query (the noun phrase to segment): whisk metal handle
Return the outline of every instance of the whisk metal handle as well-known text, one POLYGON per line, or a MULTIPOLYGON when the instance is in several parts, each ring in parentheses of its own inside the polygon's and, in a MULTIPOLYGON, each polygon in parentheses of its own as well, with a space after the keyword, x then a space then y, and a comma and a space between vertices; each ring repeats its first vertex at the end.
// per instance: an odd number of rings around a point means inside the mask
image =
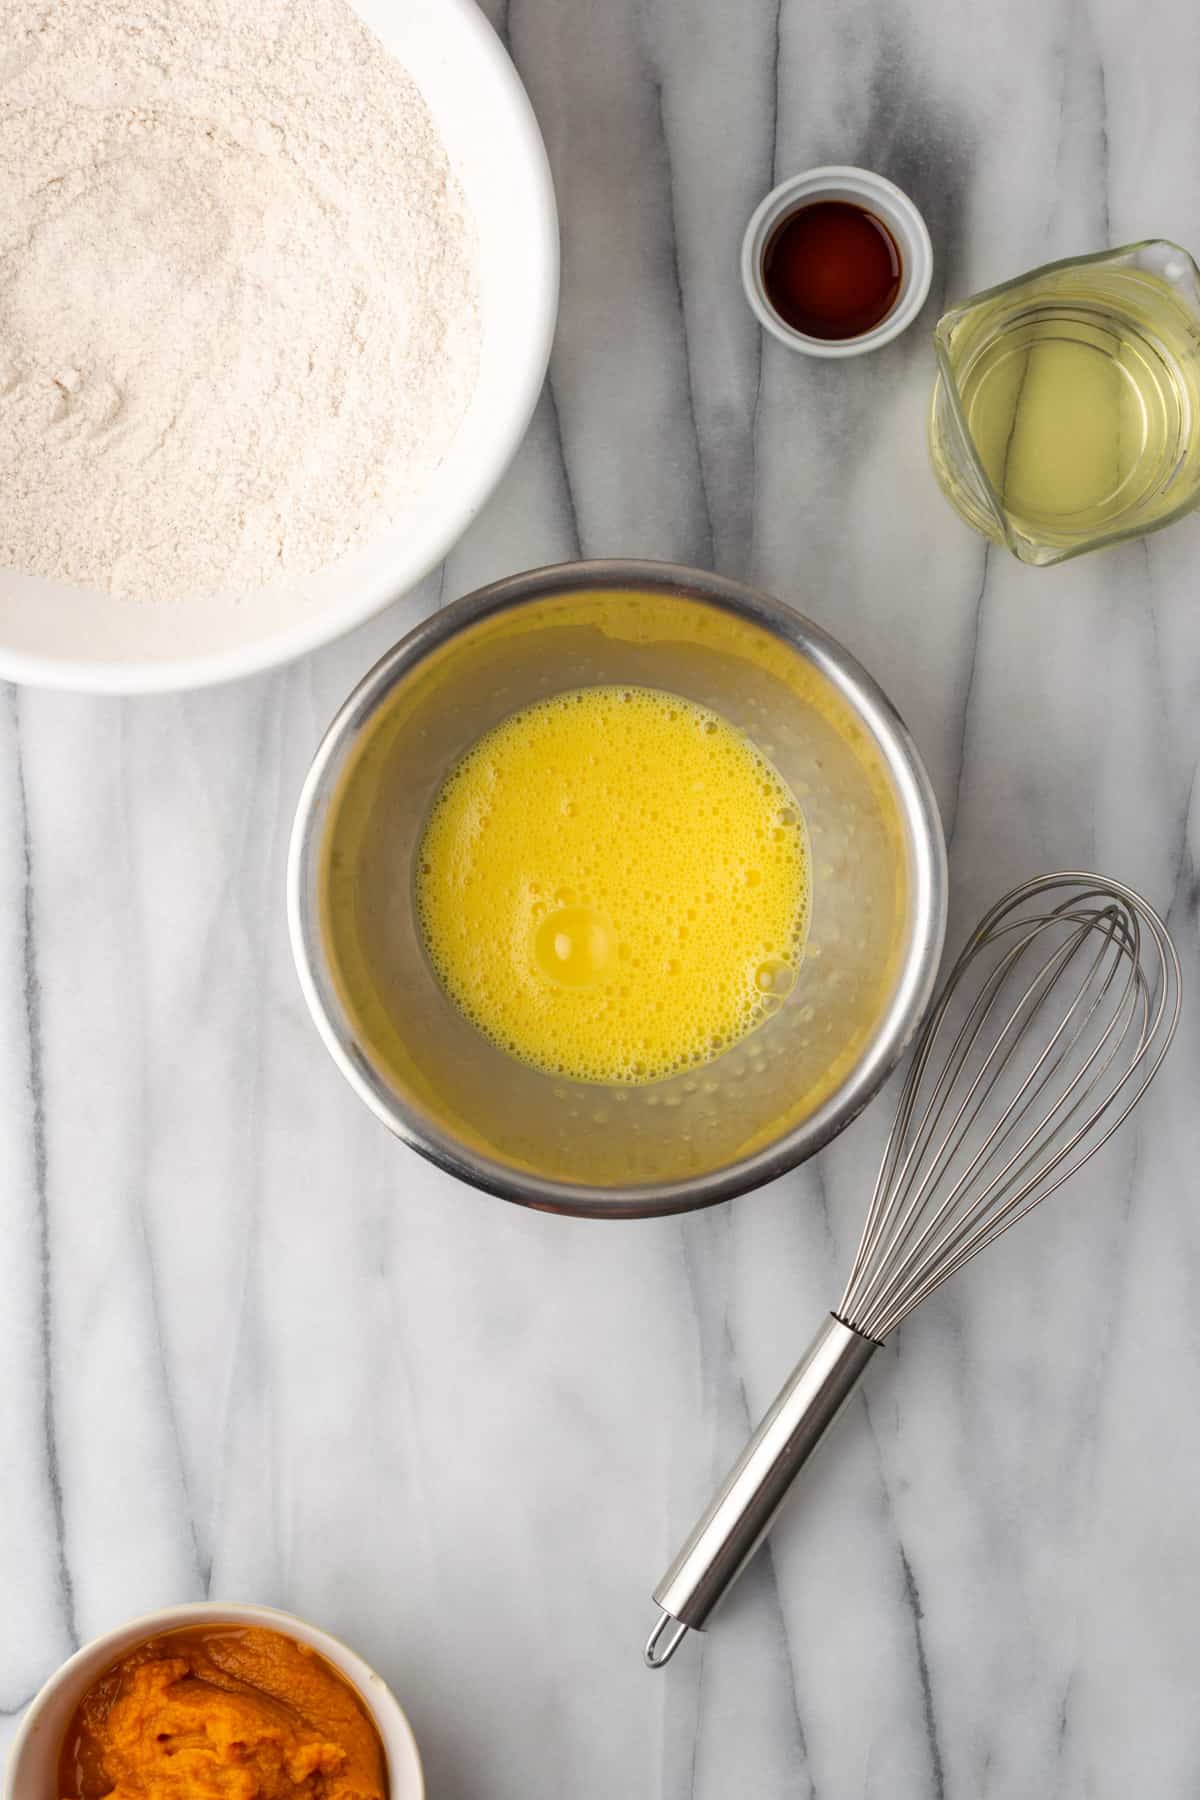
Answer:
POLYGON ((784 1386, 720 1490, 653 1593, 661 1615, 645 1647, 645 1661, 650 1668, 664 1667, 689 1629, 700 1629, 761 1543, 795 1477, 850 1394, 878 1345, 830 1314, 784 1386))

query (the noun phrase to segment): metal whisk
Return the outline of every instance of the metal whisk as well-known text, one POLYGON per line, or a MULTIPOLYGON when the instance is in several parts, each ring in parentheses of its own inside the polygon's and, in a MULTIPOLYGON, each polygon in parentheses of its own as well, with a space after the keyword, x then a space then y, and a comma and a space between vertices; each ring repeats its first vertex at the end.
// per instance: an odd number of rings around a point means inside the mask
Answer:
POLYGON ((876 1349, 926 1297, 1088 1162, 1121 1124, 1154 1077, 1174 1035, 1180 1011, 1180 962, 1162 920, 1140 895, 1118 882, 1080 872, 1058 872, 1032 880, 1003 897, 983 918, 950 972, 920 1035, 887 1143, 858 1249, 840 1304, 824 1323, 707 1512, 653 1594, 661 1613, 643 1653, 650 1668, 664 1666, 690 1628, 700 1629, 763 1539, 794 1477, 840 1409, 876 1349))

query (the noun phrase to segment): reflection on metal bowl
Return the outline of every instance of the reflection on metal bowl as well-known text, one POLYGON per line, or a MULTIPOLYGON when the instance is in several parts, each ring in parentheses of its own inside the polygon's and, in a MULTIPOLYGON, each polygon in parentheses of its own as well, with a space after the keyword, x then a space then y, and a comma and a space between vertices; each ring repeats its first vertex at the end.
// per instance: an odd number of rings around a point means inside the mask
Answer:
POLYGON ((928 1003, 946 924, 945 850, 929 780, 905 728, 877 685, 836 643, 790 608, 716 576, 655 563, 596 562, 518 575, 459 601, 418 627, 367 676, 331 726, 303 788, 288 871, 292 943, 307 1001, 334 1059, 375 1113, 413 1147, 477 1187, 547 1210, 602 1216, 649 1215, 706 1205, 758 1185, 808 1157, 847 1123, 885 1080, 928 1003), (804 811, 813 861, 812 912, 806 954, 794 987, 770 1019, 707 1065, 642 1087, 615 1089, 549 1075, 517 1061, 485 1040, 448 1001, 428 965, 413 908, 412 862, 430 803, 448 769, 481 734, 520 706, 561 690, 616 681, 669 689, 716 710, 757 743, 794 791, 804 811))

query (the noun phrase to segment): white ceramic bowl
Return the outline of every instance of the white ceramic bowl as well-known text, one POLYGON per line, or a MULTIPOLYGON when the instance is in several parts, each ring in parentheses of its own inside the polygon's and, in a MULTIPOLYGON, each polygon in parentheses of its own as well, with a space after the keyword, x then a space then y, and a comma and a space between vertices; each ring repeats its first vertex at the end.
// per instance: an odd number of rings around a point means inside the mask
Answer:
POLYGON ((387 1758, 391 1800, 423 1800, 425 1791, 421 1764, 412 1730, 404 1713, 382 1678, 343 1643, 297 1617, 268 1607, 209 1602, 170 1607, 129 1622, 86 1645, 60 1667, 35 1697, 13 1742, 5 1770, 2 1800, 54 1800, 61 1740, 77 1703, 102 1671, 136 1645, 163 1632, 189 1626, 215 1626, 227 1623, 262 1626, 311 1646, 351 1682, 372 1717, 382 1740, 387 1758))
POLYGON ((874 350, 896 338, 917 317, 929 293, 933 264, 932 243, 923 217, 910 197, 888 179, 869 170, 845 165, 829 165, 808 170, 777 185, 756 208, 744 235, 741 258, 742 281, 751 306, 763 327, 787 347, 818 358, 842 359, 874 350), (836 340, 820 339, 798 331, 778 315, 766 294, 762 259, 772 233, 782 219, 802 205, 835 200, 849 201, 871 212, 888 227, 899 251, 902 267, 901 287, 892 308, 875 328, 852 338, 836 340))
POLYGON ((283 596, 246 595, 238 606, 136 604, 93 589, 25 577, 0 568, 0 676, 29 684, 116 693, 161 691, 208 685, 278 665, 351 629, 407 591, 441 560, 491 494, 524 435, 545 374, 558 304, 558 236, 553 188, 539 128, 514 66, 473 0, 352 0, 364 20, 412 75, 432 112, 473 212, 479 237, 483 330, 478 386, 453 444, 420 500, 393 528, 283 596))

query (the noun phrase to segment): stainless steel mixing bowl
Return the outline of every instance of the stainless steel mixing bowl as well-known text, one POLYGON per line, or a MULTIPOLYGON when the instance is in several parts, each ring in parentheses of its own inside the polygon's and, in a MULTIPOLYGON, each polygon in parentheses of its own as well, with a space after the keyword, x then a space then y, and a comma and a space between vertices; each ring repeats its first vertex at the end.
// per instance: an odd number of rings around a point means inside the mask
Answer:
POLYGON ((336 1063, 373 1111, 412 1147, 476 1187, 547 1211, 622 1217, 676 1212, 716 1202, 772 1179, 813 1153, 854 1118, 894 1066, 930 999, 945 931, 946 873, 943 835, 929 780, 906 728, 874 680, 829 636, 787 606, 718 576, 660 563, 604 561, 533 570, 471 594, 420 624, 364 678, 329 728, 304 785, 292 838, 287 895, 293 950, 308 1006, 336 1063), (428 964, 413 907, 413 863, 430 803, 449 768, 482 733, 516 709, 548 694, 597 683, 633 683, 672 690, 713 708, 746 733, 774 763, 797 797, 807 825, 814 878, 807 951, 793 990, 772 1017, 708 1064, 638 1088, 579 1083, 533 1069, 487 1042, 448 1000, 428 964))

